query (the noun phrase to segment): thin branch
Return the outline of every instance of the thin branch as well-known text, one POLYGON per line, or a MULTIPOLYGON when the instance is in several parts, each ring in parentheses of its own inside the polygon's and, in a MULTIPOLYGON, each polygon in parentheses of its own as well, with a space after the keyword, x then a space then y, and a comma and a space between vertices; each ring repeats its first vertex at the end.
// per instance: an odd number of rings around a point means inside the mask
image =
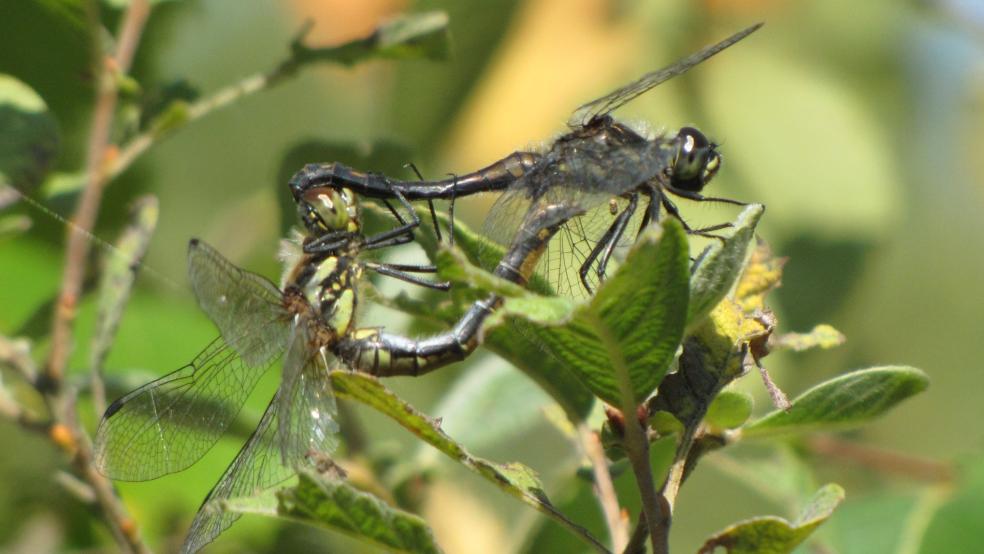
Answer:
MULTIPOLYGON (((656 521, 669 517, 669 508, 657 494, 651 468, 649 454, 649 442, 642 424, 639 420, 638 411, 629 371, 620 347, 604 323, 596 319, 593 326, 606 349, 611 355, 611 362, 616 377, 624 422, 622 439, 624 448, 633 470, 642 503, 643 510, 648 521, 656 521)), ((668 537, 661 537, 655 531, 655 526, 650 525, 650 537, 652 541, 654 554, 668 554, 668 537)))
POLYGON ((577 428, 578 436, 585 454, 591 463, 594 477, 594 492, 605 518, 612 544, 612 550, 616 552, 621 551, 628 542, 628 523, 621 510, 609 470, 607 460, 599 436, 581 423, 577 428))
POLYGON ((152 127, 137 135, 121 147, 117 156, 111 161, 106 170, 107 179, 111 180, 127 169, 156 142, 191 123, 246 96, 262 91, 282 82, 296 73, 304 65, 317 62, 331 62, 349 66, 366 56, 379 46, 380 34, 378 30, 366 37, 335 46, 320 48, 312 48, 305 45, 303 40, 313 25, 307 23, 301 30, 291 45, 291 53, 272 70, 254 74, 219 90, 208 97, 188 105, 179 122, 160 128, 152 127))
POLYGON ((115 58, 104 57, 100 52, 94 62, 98 88, 88 142, 86 162, 86 184, 68 230, 68 241, 61 290, 55 309, 52 333, 52 345, 46 375, 51 387, 60 385, 71 349, 71 335, 90 246, 89 237, 98 216, 106 174, 106 158, 118 95, 116 76, 127 72, 150 9, 149 0, 133 0, 128 6, 122 21, 115 58))
MULTIPOLYGON (((52 345, 43 383, 37 383, 44 396, 54 422, 48 436, 71 455, 73 463, 81 476, 92 488, 100 510, 117 543, 124 551, 141 553, 149 551, 139 538, 136 526, 117 497, 111 483, 95 469, 90 441, 77 418, 74 393, 64 384, 64 376, 72 345, 72 332, 90 248, 89 236, 98 217, 106 175, 106 160, 118 97, 117 76, 128 71, 151 8, 148 0, 131 0, 121 20, 114 57, 107 57, 97 43, 94 53, 94 71, 98 87, 88 141, 85 185, 68 230, 65 265, 59 297, 55 307, 52 328, 52 345)), ((97 3, 90 2, 90 23, 98 27, 97 3)))
POLYGON ((95 504, 97 500, 96 494, 92 487, 87 483, 79 479, 73 474, 63 471, 58 471, 55 475, 55 481, 64 489, 85 504, 95 504))
POLYGON ((188 124, 197 120, 246 96, 268 88, 272 84, 281 80, 286 74, 287 64, 282 64, 269 73, 252 75, 235 84, 225 87, 207 98, 192 104, 188 107, 182 124, 162 129, 151 128, 137 135, 121 147, 118 153, 106 169, 106 180, 112 180, 129 167, 157 141, 188 124))

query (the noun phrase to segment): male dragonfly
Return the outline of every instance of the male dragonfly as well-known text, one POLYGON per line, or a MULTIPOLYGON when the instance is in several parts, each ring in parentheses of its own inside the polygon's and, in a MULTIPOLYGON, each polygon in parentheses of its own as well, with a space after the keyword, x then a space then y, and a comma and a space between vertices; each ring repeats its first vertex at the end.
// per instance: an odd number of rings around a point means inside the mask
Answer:
POLYGON ((314 186, 345 187, 365 197, 389 198, 398 192, 410 200, 443 198, 450 199, 487 191, 505 191, 492 208, 484 226, 487 235, 505 245, 510 244, 531 205, 559 202, 580 208, 584 213, 567 221, 545 252, 538 271, 552 284, 556 293, 576 297, 587 296, 603 278, 616 247, 625 245, 625 231, 634 221, 640 230, 660 217, 660 209, 681 220, 689 233, 706 236, 728 224, 696 229, 689 228, 668 194, 687 199, 745 205, 739 201, 700 194, 720 168, 721 158, 716 145, 698 130, 687 126, 674 135, 646 136, 610 116, 614 110, 665 81, 683 73, 759 29, 760 22, 671 65, 652 72, 578 108, 568 123, 571 130, 554 141, 545 151, 517 151, 484 168, 468 174, 432 181, 402 181, 379 174, 359 172, 338 163, 305 165, 289 182, 295 196, 314 186), (639 215, 640 197, 645 201, 639 215))

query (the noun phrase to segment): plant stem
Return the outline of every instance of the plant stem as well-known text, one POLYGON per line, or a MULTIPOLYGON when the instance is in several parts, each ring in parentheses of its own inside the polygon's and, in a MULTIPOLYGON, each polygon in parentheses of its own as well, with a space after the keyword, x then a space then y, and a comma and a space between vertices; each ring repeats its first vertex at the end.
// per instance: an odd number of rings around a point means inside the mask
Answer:
MULTIPOLYGON (((625 421, 623 443, 627 456, 633 469, 639 491, 643 509, 647 521, 651 522, 669 518, 668 507, 660 499, 656 492, 649 457, 649 444, 643 428, 637 417, 637 404, 632 386, 630 373, 620 347, 605 324, 599 318, 594 318, 593 327, 610 355, 612 364, 618 385, 622 413, 625 421)), ((656 526, 648 525, 654 554, 668 554, 668 536, 659 536, 656 531, 656 526)))
POLYGON ((595 482, 594 492, 604 515, 611 539, 613 552, 620 552, 628 543, 628 532, 627 521, 622 514, 609 470, 607 461, 598 435, 583 424, 579 424, 577 428, 579 438, 585 453, 591 463, 595 482))
MULTIPOLYGON (((90 247, 89 237, 97 219, 106 180, 106 161, 111 131, 118 98, 117 75, 128 71, 151 8, 148 0, 132 0, 128 5, 121 21, 115 56, 108 56, 97 43, 94 49, 93 69, 98 87, 88 141, 85 174, 85 186, 69 227, 65 263, 59 297, 55 306, 51 338, 52 346, 43 381, 36 384, 42 392, 54 422, 48 436, 73 456, 73 463, 83 478, 92 488, 104 518, 119 546, 126 552, 149 552, 139 537, 132 519, 127 514, 109 481, 95 469, 89 440, 77 418, 75 398, 65 385, 64 374, 72 346, 72 331, 90 247)), ((95 36, 99 36, 98 4, 94 1, 89 4, 90 20, 95 36)))

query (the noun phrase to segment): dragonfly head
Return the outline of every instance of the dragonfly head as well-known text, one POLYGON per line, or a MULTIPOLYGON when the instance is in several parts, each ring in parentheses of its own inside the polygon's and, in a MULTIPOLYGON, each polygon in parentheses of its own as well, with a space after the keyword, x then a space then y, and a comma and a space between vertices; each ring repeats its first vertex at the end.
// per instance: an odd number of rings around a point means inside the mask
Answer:
POLYGON ((717 149, 717 144, 709 141, 705 135, 696 129, 689 127, 685 127, 680 129, 676 139, 676 147, 670 175, 670 185, 676 189, 694 192, 700 192, 719 170, 721 163, 721 156, 717 149))
POLYGON ((349 190, 345 188, 338 189, 331 187, 314 187, 301 193, 297 201, 298 213, 306 229, 316 237, 329 233, 342 231, 356 233, 360 230, 359 222, 358 205, 355 195, 349 190))

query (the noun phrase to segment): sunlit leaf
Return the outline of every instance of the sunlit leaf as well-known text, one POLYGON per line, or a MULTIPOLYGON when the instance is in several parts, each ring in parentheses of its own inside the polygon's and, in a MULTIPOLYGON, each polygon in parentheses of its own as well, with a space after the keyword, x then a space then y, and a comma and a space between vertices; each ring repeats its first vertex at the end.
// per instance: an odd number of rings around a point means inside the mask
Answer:
POLYGON ((298 484, 277 491, 276 497, 266 493, 253 498, 234 498, 223 502, 223 509, 236 513, 260 515, 288 519, 337 531, 382 548, 388 552, 409 553, 437 553, 441 551, 425 521, 418 516, 390 506, 375 496, 356 489, 342 480, 323 476, 311 470, 298 471, 298 484))
POLYGON ((536 338, 567 365, 595 395, 614 405, 621 406, 624 394, 632 395, 631 402, 637 404, 651 394, 667 371, 682 337, 689 291, 689 263, 686 236, 678 221, 667 217, 662 226, 662 234, 651 231, 642 235, 614 276, 604 282, 590 302, 575 309, 569 322, 559 326, 534 328, 536 338))
POLYGON ((458 463, 494 484, 504 491, 552 518, 598 551, 606 551, 603 545, 582 527, 574 523, 555 508, 548 499, 538 478, 534 471, 519 463, 497 464, 472 455, 443 431, 436 422, 428 418, 390 392, 376 379, 368 375, 346 371, 333 371, 332 382, 336 394, 362 403, 384 414, 458 463))
POLYGON ((762 205, 754 204, 745 208, 736 222, 733 233, 722 242, 715 241, 698 261, 691 278, 691 292, 688 317, 688 328, 698 324, 724 298, 740 275, 747 254, 748 246, 754 235, 755 228, 765 209, 762 205))
POLYGON ((800 433, 818 430, 837 429, 860 424, 879 416, 902 401, 926 389, 929 383, 928 377, 918 369, 902 366, 887 366, 856 371, 815 386, 792 401, 792 408, 788 411, 775 410, 743 428, 744 437, 759 437, 790 433, 800 433))
POLYGON ((819 490, 803 509, 797 519, 792 522, 776 516, 766 516, 753 518, 733 525, 709 538, 698 552, 701 554, 711 554, 717 547, 722 547, 730 554, 785 554, 791 552, 831 516, 844 497, 844 490, 836 484, 828 484, 819 490))

